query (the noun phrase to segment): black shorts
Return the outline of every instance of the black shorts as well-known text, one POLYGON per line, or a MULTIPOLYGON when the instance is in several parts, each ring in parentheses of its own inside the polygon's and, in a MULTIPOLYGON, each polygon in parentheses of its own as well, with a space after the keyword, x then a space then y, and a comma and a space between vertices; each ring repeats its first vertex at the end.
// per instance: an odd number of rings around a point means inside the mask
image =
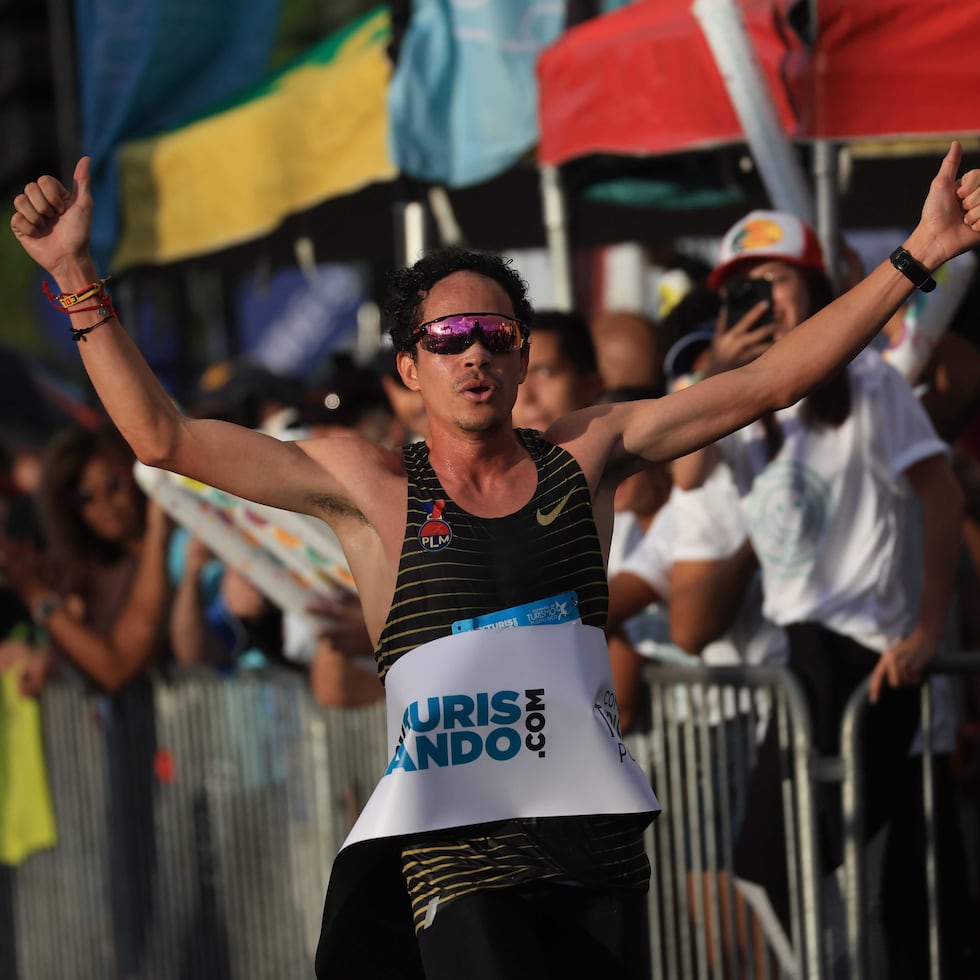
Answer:
POLYGON ((649 976, 649 949, 645 913, 646 894, 640 891, 608 891, 544 882, 521 886, 479 891, 455 900, 438 909, 430 926, 419 932, 419 947, 427 980, 540 980, 544 977, 610 976, 623 980, 646 980, 649 976))

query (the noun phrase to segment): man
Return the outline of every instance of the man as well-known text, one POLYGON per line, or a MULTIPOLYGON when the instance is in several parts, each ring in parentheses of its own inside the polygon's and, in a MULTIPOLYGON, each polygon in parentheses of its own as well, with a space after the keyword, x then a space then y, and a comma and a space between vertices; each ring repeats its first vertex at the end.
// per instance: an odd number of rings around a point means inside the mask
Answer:
POLYGON ((604 388, 597 368, 596 353, 586 320, 579 313, 555 311, 537 311, 534 321, 534 341, 529 350, 526 377, 519 390, 513 413, 514 426, 530 428, 545 432, 554 421, 570 412, 592 405, 604 388))
MULTIPOLYGON (((251 499, 323 518, 339 536, 363 600, 368 631, 377 642, 391 707, 393 677, 412 690, 416 666, 454 672, 454 683, 473 691, 468 675, 493 674, 501 730, 513 707, 500 664, 516 674, 542 663, 542 690, 573 681, 554 659, 592 671, 595 635, 605 623, 606 584, 602 556, 608 547, 616 485, 645 464, 681 456, 801 396, 861 348, 911 291, 912 282, 891 263, 883 263, 867 280, 748 367, 726 373, 663 399, 589 407, 555 421, 544 438, 525 439, 512 429, 511 411, 527 370, 529 306, 519 277, 482 256, 431 256, 402 275, 394 314, 399 373, 425 403, 431 434, 415 453, 391 451, 352 438, 286 443, 230 424, 182 417, 120 326, 90 258, 89 162, 82 158, 71 193, 52 177, 42 177, 16 198, 12 229, 26 250, 55 280, 69 311, 86 369, 105 406, 142 459, 251 499), (485 586, 505 605, 531 605, 536 614, 573 608, 574 620, 510 630, 505 639, 487 626, 485 586), (433 554, 442 572, 464 577, 472 592, 428 575, 425 554, 433 554), (471 552, 494 556, 484 569, 474 569, 464 559, 471 552), (552 590, 572 578, 576 602, 552 590), (407 514, 425 513, 422 524, 409 524, 407 514), (516 528, 532 529, 526 539, 515 539, 516 528), (455 545, 464 560, 452 566, 455 545)), ((622 755, 612 767, 591 765, 548 785, 570 806, 600 784, 582 818, 540 821, 554 812, 531 781, 521 787, 542 810, 531 813, 517 802, 501 833, 446 823, 444 807, 498 813, 505 784, 478 799, 479 785, 457 793, 451 780, 466 779, 466 766, 455 766, 434 811, 424 814, 450 854, 452 894, 444 897, 426 877, 426 855, 414 867, 413 839, 397 843, 416 922, 426 978, 579 975, 604 966, 629 977, 642 968, 631 947, 645 872, 638 831, 656 805, 631 781, 626 805, 607 803, 633 777, 622 755)), ((930 189, 920 222, 904 246, 927 271, 980 242, 980 170, 956 179, 962 149, 954 143, 930 189)), ((466 720, 490 711, 471 700, 469 715, 451 690, 427 701, 423 694, 406 702, 400 739, 388 771, 405 766, 405 741, 449 705, 460 729, 447 732, 462 744, 466 720)), ((321 976, 372 975, 328 928, 359 924, 328 916, 317 962, 321 976)), ((375 893, 367 924, 374 937, 357 955, 377 957, 397 927, 381 894, 375 893)), ((545 711, 522 714, 543 766, 555 760, 542 743, 545 711)), ((589 724, 567 731, 570 740, 598 732, 589 724)), ((379 792, 411 782, 383 779, 379 792)), ((396 807, 390 818, 405 821, 409 815, 396 807)))
POLYGON ((651 319, 639 313, 623 311, 604 311, 593 318, 589 326, 598 357, 598 371, 604 387, 608 390, 631 387, 663 388, 664 383, 662 365, 664 354, 660 331, 651 319))

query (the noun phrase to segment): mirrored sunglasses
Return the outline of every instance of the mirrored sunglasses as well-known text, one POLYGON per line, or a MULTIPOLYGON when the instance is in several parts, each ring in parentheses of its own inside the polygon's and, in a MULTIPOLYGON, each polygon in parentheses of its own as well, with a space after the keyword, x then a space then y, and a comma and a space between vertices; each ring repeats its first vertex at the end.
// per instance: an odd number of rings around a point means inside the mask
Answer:
POLYGON ((499 314, 483 312, 447 315, 421 324, 413 334, 412 341, 430 353, 450 355, 462 353, 472 345, 478 336, 483 347, 492 354, 502 354, 520 350, 527 342, 529 334, 527 327, 518 319, 499 314))

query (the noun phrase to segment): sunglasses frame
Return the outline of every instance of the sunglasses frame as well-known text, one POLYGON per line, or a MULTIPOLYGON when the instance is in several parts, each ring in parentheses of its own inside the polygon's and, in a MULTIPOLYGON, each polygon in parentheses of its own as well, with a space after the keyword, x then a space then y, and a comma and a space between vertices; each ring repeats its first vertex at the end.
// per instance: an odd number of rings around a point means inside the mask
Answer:
POLYGON ((475 325, 466 335, 466 344, 457 351, 444 351, 434 350, 424 344, 424 339, 429 336, 427 328, 443 321, 468 317, 491 317, 517 324, 518 343, 508 351, 495 351, 483 343, 492 354, 503 354, 517 352, 528 345, 530 337, 530 331, 524 322, 515 317, 488 311, 448 314, 420 324, 412 334, 411 343, 420 345, 423 350, 441 356, 451 356, 465 352, 474 342, 478 330, 484 342, 489 339, 481 326, 475 325))

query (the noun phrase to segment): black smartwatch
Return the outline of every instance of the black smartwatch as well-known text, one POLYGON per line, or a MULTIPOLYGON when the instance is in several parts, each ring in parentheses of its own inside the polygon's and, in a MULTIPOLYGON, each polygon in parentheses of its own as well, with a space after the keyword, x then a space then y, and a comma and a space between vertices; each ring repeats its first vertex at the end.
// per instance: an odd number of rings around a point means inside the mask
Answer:
POLYGON ((909 253, 904 247, 898 246, 890 256, 890 260, 894 267, 913 283, 916 288, 925 293, 929 293, 935 289, 937 284, 935 280, 909 253))

